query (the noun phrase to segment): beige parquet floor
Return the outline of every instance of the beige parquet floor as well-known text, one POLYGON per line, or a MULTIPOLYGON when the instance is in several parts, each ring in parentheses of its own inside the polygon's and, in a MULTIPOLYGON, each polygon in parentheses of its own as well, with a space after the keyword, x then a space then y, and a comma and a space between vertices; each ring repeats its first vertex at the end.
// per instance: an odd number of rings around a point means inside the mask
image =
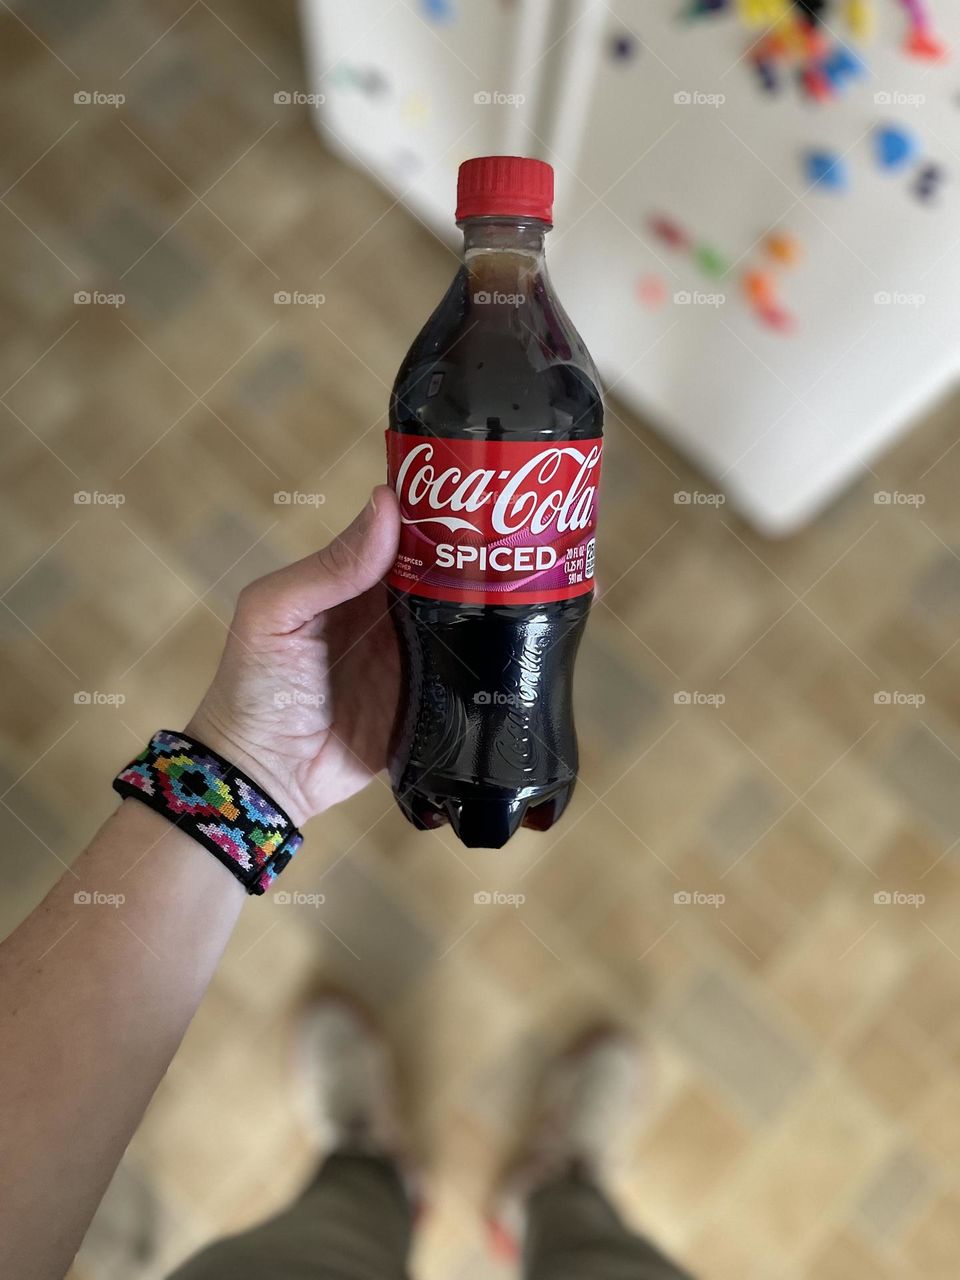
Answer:
MULTIPOLYGON (((547 837, 523 833, 500 855, 460 849, 446 832, 419 836, 403 823, 384 784, 315 822, 284 886, 324 898, 322 905, 249 903, 221 970, 137 1135, 74 1269, 78 1280, 157 1277, 200 1243, 282 1204, 308 1173, 312 1156, 299 1130, 286 1048, 297 1005, 322 978, 349 983, 380 1010, 399 1047, 413 1115, 438 1177, 416 1262, 422 1278, 492 1276, 477 1218, 491 1175, 509 1148, 525 1085, 544 1055, 588 1016, 622 1019, 646 1039, 654 1069, 647 1123, 619 1193, 631 1215, 706 1280, 953 1280, 960 1269, 960 926, 956 848, 960 830, 960 477, 956 403, 936 411, 809 530, 778 544, 759 539, 727 509, 676 506, 673 494, 705 483, 624 408, 612 405, 602 516, 602 583, 576 678, 583 779, 569 816, 547 837), (876 504, 878 490, 923 493, 923 507, 876 504), (475 893, 524 894, 520 907, 475 904, 475 893)), ((5 930, 32 907, 114 805, 108 779, 158 726, 183 724, 210 675, 239 585, 325 541, 350 518, 383 470, 381 433, 388 385, 406 345, 452 273, 451 253, 370 179, 329 156, 300 111, 273 107, 275 80, 303 84, 292 7, 40 1, 0 12, 3 105, 0 312, 4 484, 0 773, 5 930), (276 288, 324 289, 324 308, 274 306, 276 288), (78 85, 118 90, 124 107, 74 105, 78 85), (323 506, 277 505, 279 490, 323 493, 323 506), (76 290, 126 294, 123 306, 74 303, 76 290), (123 495, 123 505, 74 501, 78 492, 123 495)))

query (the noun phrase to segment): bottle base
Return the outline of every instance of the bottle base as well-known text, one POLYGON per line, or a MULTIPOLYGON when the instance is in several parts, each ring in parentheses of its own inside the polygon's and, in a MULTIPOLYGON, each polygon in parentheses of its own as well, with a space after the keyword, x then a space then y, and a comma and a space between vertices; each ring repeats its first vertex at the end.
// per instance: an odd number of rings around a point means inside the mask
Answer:
POLYGON ((409 790, 394 796, 403 814, 417 830, 432 830, 449 824, 464 847, 501 849, 521 827, 543 832, 552 827, 566 809, 576 784, 574 778, 548 794, 515 798, 491 796, 475 796, 467 798, 426 794, 409 790))

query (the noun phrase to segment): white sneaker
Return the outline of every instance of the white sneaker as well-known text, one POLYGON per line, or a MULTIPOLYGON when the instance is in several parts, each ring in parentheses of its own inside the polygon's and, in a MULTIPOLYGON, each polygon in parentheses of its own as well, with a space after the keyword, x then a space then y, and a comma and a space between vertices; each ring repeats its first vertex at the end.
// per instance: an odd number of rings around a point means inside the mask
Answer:
POLYGON ((331 994, 318 998, 304 1011, 297 1039, 307 1118, 322 1157, 340 1149, 399 1158, 405 1145, 398 1117, 394 1065, 388 1048, 369 1016, 346 995, 331 994))
POLYGON ((601 1186, 620 1168, 629 1153, 640 1116, 643 1084, 647 1075, 646 1062, 637 1044, 625 1031, 609 1027, 599 1027, 578 1038, 571 1047, 551 1064, 541 1085, 529 1138, 496 1194, 489 1224, 492 1247, 497 1254, 514 1260, 521 1253, 527 1199, 538 1188, 576 1168, 601 1186))

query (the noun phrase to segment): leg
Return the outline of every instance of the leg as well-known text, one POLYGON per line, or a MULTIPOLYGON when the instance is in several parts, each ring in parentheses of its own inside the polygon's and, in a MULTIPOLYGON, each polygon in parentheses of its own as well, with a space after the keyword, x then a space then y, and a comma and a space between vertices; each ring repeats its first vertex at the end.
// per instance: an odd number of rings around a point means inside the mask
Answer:
POLYGON ((686 1274, 624 1225, 601 1189, 605 1178, 626 1154, 638 1108, 642 1061, 635 1045, 622 1032, 601 1027, 578 1041, 552 1064, 541 1087, 533 1123, 516 1165, 501 1189, 491 1224, 497 1252, 522 1259, 525 1280, 689 1280, 686 1274))
POLYGON ((170 1280, 404 1280, 412 1226, 411 1207, 395 1164, 381 1157, 343 1152, 329 1156, 312 1184, 290 1209, 248 1232, 217 1242, 186 1263, 170 1280))
POLYGON ((357 1008, 338 996, 318 1000, 305 1015, 301 1029, 302 1073, 310 1125, 323 1162, 313 1183, 287 1211, 245 1233, 213 1244, 179 1269, 170 1280, 404 1280, 414 1218, 413 1195, 405 1185, 399 1157, 403 1143, 395 1112, 392 1063, 384 1045, 357 1008))
POLYGON ((565 1176, 535 1191, 528 1201, 523 1271, 528 1280, 689 1280, 688 1274, 679 1269, 643 1238, 634 1234, 622 1223, 613 1207, 598 1187, 579 1171, 573 1170, 565 1176))

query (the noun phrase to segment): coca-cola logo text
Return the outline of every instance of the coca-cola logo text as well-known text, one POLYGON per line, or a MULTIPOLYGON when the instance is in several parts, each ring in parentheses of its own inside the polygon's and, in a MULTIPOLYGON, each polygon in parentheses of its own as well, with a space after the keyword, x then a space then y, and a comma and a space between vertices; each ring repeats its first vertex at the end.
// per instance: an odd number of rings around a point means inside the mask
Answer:
POLYGON ((482 535, 483 527, 456 513, 475 513, 490 506, 486 522, 495 533, 506 537, 528 528, 535 536, 554 526, 558 533, 588 529, 592 518, 601 448, 599 443, 588 442, 581 448, 573 444, 547 446, 512 472, 479 467, 467 472, 454 464, 443 469, 435 463, 436 447, 431 441, 417 445, 405 456, 395 481, 402 512, 426 508, 437 514, 415 518, 402 514, 404 525, 439 523, 452 531, 468 529, 482 535), (565 473, 565 483, 550 487, 562 469, 565 473), (577 468, 573 476, 563 462, 573 462, 577 468))

